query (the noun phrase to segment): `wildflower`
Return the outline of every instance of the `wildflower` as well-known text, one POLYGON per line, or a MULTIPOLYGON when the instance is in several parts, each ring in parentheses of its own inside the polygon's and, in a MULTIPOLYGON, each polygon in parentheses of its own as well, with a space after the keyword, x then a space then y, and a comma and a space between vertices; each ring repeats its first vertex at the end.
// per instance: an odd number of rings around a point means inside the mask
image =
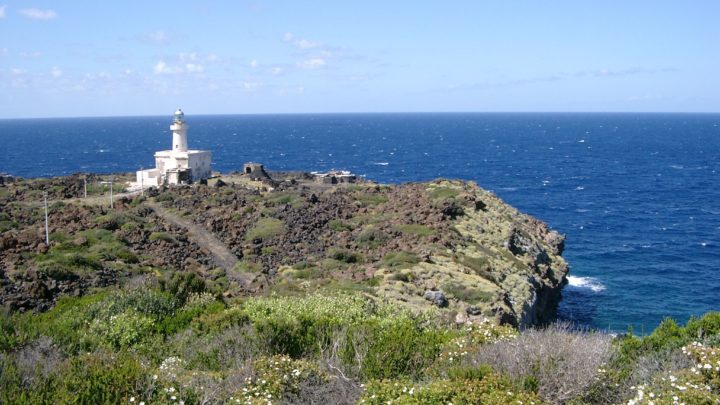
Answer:
POLYGON ((129 401, 132 402, 136 401, 135 400, 135 397, 131 397, 129 401))

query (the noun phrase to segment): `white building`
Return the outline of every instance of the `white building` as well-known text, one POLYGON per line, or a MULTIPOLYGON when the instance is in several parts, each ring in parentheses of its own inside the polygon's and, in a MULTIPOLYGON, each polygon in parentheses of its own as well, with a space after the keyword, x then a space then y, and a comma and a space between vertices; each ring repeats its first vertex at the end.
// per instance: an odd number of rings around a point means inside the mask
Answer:
POLYGON ((170 128, 173 134, 172 149, 155 152, 156 167, 152 169, 137 171, 137 186, 147 187, 165 184, 188 184, 207 179, 211 176, 211 151, 188 150, 187 133, 189 127, 184 120, 184 114, 180 108, 175 113, 170 128))

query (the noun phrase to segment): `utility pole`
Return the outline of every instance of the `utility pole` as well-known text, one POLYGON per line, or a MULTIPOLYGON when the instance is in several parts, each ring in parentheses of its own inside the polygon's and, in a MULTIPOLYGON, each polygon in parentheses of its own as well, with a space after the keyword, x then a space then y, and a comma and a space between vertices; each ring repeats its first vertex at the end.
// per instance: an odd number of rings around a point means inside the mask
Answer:
POLYGON ((110 208, 112 209, 114 208, 113 195, 113 179, 111 176, 110 183, 110 208))
POLYGON ((141 173, 141 197, 144 197, 144 177, 143 168, 142 166, 140 171, 141 173))
POLYGON ((87 176, 88 175, 84 176, 84 198, 87 199, 87 176))
POLYGON ((48 213, 47 192, 43 192, 44 198, 44 202, 45 222, 45 242, 48 247, 49 245, 49 232, 48 217, 48 213))

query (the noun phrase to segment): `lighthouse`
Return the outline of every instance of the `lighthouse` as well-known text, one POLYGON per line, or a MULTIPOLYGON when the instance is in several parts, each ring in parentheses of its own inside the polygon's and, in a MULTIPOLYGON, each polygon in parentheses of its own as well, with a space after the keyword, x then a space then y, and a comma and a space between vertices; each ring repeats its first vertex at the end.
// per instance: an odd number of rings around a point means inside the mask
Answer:
POLYGON ((170 127, 172 134, 172 144, 169 150, 155 152, 155 169, 137 171, 137 186, 158 186, 164 184, 170 185, 189 184, 206 180, 211 176, 211 151, 197 150, 188 149, 188 132, 189 126, 185 120, 185 115, 179 107, 173 115, 170 127))
POLYGON ((173 116, 173 121, 170 127, 173 134, 173 143, 172 148, 173 152, 187 152, 187 132, 189 128, 187 124, 184 120, 184 114, 179 107, 173 116))

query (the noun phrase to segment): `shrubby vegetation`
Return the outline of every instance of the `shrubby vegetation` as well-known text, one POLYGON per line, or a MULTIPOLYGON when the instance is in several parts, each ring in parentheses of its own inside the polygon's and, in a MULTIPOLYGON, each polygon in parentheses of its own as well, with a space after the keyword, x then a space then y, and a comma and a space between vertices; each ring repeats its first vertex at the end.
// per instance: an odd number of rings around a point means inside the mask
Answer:
POLYGON ((711 403, 720 400, 720 314, 712 313, 681 326, 668 319, 648 337, 625 335, 616 338, 604 333, 574 330, 568 324, 521 332, 508 327, 500 327, 489 321, 457 327, 443 322, 435 313, 413 313, 359 293, 313 294, 299 297, 279 296, 255 297, 230 305, 207 292, 201 279, 187 274, 172 274, 161 283, 103 291, 83 297, 62 299, 54 309, 42 314, 11 314, 4 311, 0 317, 0 403, 78 402, 83 403, 259 403, 324 401, 329 403, 412 404, 439 403, 628 403, 711 403))

